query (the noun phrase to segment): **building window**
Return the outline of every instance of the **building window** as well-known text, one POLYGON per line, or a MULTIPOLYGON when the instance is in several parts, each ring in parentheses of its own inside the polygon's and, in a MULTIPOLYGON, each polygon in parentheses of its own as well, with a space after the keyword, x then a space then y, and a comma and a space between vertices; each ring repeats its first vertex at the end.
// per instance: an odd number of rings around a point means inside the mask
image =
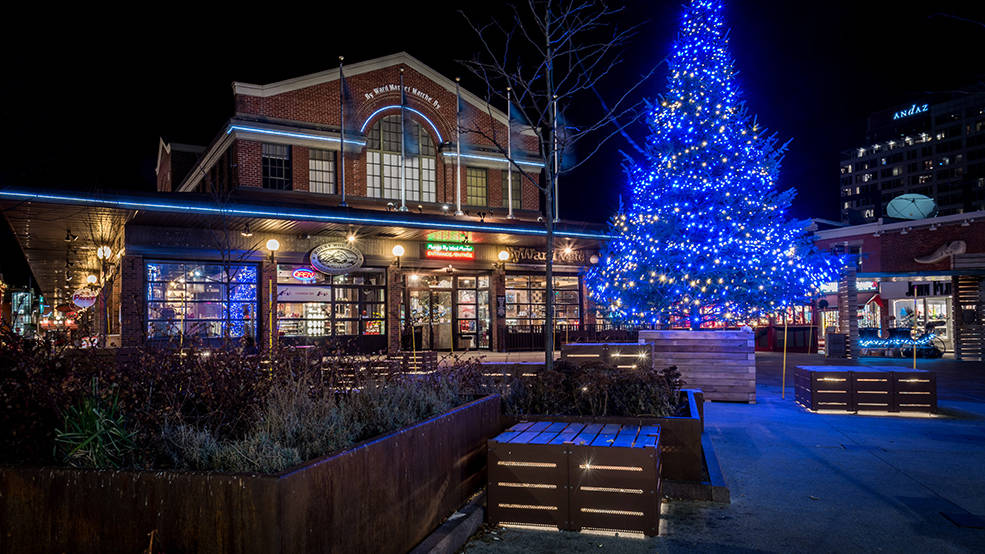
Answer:
POLYGON ((290 145, 270 144, 264 143, 262 147, 262 184, 263 188, 279 190, 291 190, 292 184, 290 145))
POLYGON ((466 167, 466 204, 474 206, 488 206, 487 183, 487 170, 483 168, 466 167))
POLYGON ((309 190, 313 192, 327 194, 336 194, 336 152, 316 149, 309 149, 309 190))
MULTIPOLYGON (((401 199, 401 123, 399 115, 390 115, 382 118, 371 127, 367 136, 367 196, 376 198, 401 199)), ((407 123, 407 139, 404 149, 406 160, 405 184, 407 201, 436 202, 436 147, 430 135, 420 124, 410 119, 407 123)))
POLYGON ((205 264, 198 262, 148 262, 146 266, 147 284, 147 329, 149 338, 166 338, 181 335, 203 338, 235 338, 256 336, 257 291, 257 266, 250 264, 205 264))
POLYGON ((280 334, 291 337, 311 337, 373 335, 383 335, 385 331, 385 274, 383 270, 366 269, 343 275, 328 275, 317 273, 313 279, 303 281, 293 277, 296 269, 310 270, 310 266, 278 265, 278 278, 277 328, 280 334))
POLYGON ((509 184, 508 175, 512 173, 512 209, 521 209, 522 199, 522 176, 520 172, 516 171, 502 171, 502 203, 502 207, 509 208, 509 184))
MULTIPOLYGON (((546 294, 545 286, 546 280, 544 276, 528 275, 506 275, 506 324, 513 326, 544 325, 546 294)), ((556 324, 577 327, 580 323, 580 298, 579 278, 575 276, 554 276, 554 303, 556 324)))

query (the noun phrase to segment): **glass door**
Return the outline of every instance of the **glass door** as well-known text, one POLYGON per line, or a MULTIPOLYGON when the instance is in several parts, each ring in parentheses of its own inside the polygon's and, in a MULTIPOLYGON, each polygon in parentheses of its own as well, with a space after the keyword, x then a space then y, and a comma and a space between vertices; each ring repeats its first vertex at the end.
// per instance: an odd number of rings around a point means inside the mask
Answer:
POLYGON ((409 291, 410 322, 414 330, 414 336, 420 336, 420 343, 416 347, 425 350, 434 350, 451 349, 452 343, 452 290, 435 290, 429 287, 424 289, 413 289, 409 291))
POLYGON ((461 276, 457 278, 456 297, 456 349, 463 350, 485 349, 490 347, 490 317, 489 276, 484 274, 479 276, 461 276))

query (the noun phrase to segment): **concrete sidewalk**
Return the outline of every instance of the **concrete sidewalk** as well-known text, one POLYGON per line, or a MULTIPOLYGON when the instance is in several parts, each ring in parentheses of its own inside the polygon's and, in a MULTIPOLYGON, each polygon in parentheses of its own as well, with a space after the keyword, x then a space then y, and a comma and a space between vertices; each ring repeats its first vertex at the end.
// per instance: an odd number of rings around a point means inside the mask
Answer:
MULTIPOLYGON (((786 399, 780 399, 780 356, 762 355, 758 356, 757 404, 706 403, 706 430, 713 443, 732 496, 731 506, 679 501, 665 503, 662 537, 644 540, 621 539, 573 534, 498 529, 475 538, 466 548, 466 552, 555 552, 559 551, 678 552, 844 552, 867 551, 906 552, 985 552, 985 530, 957 526, 940 513, 985 516, 985 364, 937 359, 918 366, 937 370, 941 405, 947 415, 930 418, 876 417, 808 413, 795 404, 788 364, 786 399)), ((824 363, 819 356, 801 355, 787 363, 824 363)), ((862 359, 869 365, 888 365, 885 359, 862 359)))

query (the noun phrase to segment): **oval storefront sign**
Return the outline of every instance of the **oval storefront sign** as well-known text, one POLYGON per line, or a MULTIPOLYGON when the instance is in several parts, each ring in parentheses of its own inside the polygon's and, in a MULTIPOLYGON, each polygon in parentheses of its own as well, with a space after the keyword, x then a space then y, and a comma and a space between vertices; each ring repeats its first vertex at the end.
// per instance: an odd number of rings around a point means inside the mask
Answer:
POLYGON ((321 245, 313 249, 310 254, 310 265, 319 271, 328 274, 344 274, 362 266, 365 257, 360 251, 344 243, 333 243, 321 245))
POLYGON ((98 292, 92 289, 84 288, 76 291, 73 295, 72 300, 75 305, 81 308, 88 308, 95 304, 98 292))

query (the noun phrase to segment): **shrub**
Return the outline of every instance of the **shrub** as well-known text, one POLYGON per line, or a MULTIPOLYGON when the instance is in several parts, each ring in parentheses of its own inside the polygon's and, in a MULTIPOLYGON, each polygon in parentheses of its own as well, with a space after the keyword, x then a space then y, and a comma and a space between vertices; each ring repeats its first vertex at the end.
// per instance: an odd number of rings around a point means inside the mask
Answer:
POLYGON ((565 361, 557 361, 552 371, 541 371, 536 378, 518 378, 499 385, 503 398, 504 410, 511 415, 535 414, 544 415, 627 416, 647 416, 664 417, 676 413, 679 406, 680 376, 675 367, 657 370, 620 369, 597 362, 576 365, 565 361))
POLYGON ((114 393, 110 399, 102 398, 99 394, 97 379, 93 378, 91 395, 83 399, 80 404, 69 407, 65 412, 63 427, 55 431, 55 443, 61 459, 67 464, 75 467, 98 468, 118 468, 128 459, 135 447, 133 432, 127 429, 124 417, 119 411, 118 396, 114 393))

